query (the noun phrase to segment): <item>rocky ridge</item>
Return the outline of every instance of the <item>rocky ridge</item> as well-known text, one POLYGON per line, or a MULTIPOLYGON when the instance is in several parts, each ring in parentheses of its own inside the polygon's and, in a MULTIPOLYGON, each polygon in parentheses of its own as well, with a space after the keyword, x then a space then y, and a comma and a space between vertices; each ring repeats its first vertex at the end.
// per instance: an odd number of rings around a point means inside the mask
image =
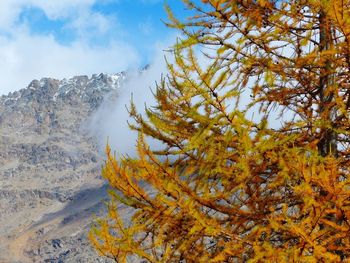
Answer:
POLYGON ((0 97, 0 262, 8 263, 17 262, 104 262, 89 245, 86 235, 93 213, 99 215, 103 209, 103 200, 107 198, 106 187, 100 177, 100 169, 103 158, 98 153, 96 140, 82 129, 82 125, 101 104, 106 96, 110 98, 117 98, 118 91, 126 77, 125 72, 113 75, 101 74, 90 77, 81 76, 60 80, 49 78, 32 81, 27 88, 0 97))

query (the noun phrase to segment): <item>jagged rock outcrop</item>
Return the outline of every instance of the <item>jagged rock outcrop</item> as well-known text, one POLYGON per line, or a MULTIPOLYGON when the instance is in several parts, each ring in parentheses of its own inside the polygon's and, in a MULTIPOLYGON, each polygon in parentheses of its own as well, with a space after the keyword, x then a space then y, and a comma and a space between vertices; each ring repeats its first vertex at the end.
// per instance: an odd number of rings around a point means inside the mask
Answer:
POLYGON ((80 76, 62 80, 47 78, 32 81, 27 88, 0 97, 0 262, 105 262, 104 259, 99 259, 96 253, 90 246, 86 238, 86 233, 93 214, 100 214, 103 209, 102 200, 107 198, 106 190, 100 177, 100 169, 103 157, 99 155, 95 139, 82 129, 82 125, 101 104, 106 96, 116 98, 120 87, 125 78, 125 72, 113 75, 101 74, 90 77, 80 76))

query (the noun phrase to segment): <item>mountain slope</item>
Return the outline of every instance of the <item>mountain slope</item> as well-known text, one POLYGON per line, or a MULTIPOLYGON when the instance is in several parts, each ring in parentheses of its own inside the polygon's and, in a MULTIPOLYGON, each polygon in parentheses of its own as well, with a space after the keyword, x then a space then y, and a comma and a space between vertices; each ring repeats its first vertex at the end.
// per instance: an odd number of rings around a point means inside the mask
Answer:
POLYGON ((0 262, 98 262, 96 254, 91 248, 86 238, 86 230, 93 214, 99 214, 103 209, 102 199, 107 198, 105 187, 100 177, 100 169, 103 157, 99 156, 95 140, 81 129, 82 125, 101 104, 105 97, 116 98, 119 89, 125 78, 124 72, 113 75, 101 74, 90 77, 80 76, 62 80, 47 78, 32 81, 28 87, 0 98, 0 262))

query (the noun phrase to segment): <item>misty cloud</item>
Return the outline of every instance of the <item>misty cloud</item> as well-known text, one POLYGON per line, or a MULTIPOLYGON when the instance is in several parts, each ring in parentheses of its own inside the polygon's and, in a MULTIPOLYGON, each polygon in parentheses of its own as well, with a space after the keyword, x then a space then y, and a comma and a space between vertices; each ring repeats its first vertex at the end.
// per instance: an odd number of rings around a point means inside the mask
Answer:
POLYGON ((0 71, 5 78, 0 78, 0 94, 3 94, 26 87, 33 78, 39 79, 43 77, 63 78, 76 75, 90 75, 94 73, 105 72, 113 73, 121 71, 139 64, 139 57, 136 51, 132 48, 123 43, 113 42, 104 48, 92 47, 82 41, 77 41, 69 46, 65 46, 58 43, 50 36, 31 36, 24 33, 15 39, 0 38, 0 58, 2 62, 0 65, 0 71))
MULTIPOLYGON (((135 104, 139 113, 144 114, 145 107, 151 107, 155 105, 155 100, 152 93, 156 86, 156 82, 160 80, 162 73, 166 73, 166 65, 164 57, 164 53, 161 52, 162 48, 157 48, 158 51, 153 60, 150 66, 147 70, 140 72, 133 72, 129 73, 127 81, 122 86, 118 92, 118 96, 116 100, 112 100, 106 99, 105 101, 97 111, 87 122, 87 127, 90 133, 98 139, 100 150, 103 151, 107 143, 107 139, 113 150, 115 150, 118 155, 125 155, 136 156, 136 148, 137 132, 130 130, 127 122, 130 118, 127 109, 130 105, 131 97, 135 104)), ((160 143, 153 140, 153 142, 149 138, 147 142, 151 144, 152 150, 160 146, 160 143)))
POLYGON ((135 47, 130 47, 129 43, 122 40, 123 30, 116 19, 93 10, 93 5, 98 2, 94 0, 62 0, 58 1, 36 0, 2 0, 0 4, 0 56, 1 62, 0 71, 5 78, 0 78, 0 95, 24 88, 35 78, 39 79, 43 77, 66 78, 76 75, 89 75, 102 72, 107 73, 115 73, 120 71, 139 67, 141 58, 135 47), (63 25, 62 29, 75 35, 69 42, 63 44, 62 39, 57 39, 53 32, 38 33, 31 26, 31 21, 35 19, 35 10, 39 10, 48 21, 60 21, 63 25), (118 31, 117 38, 108 37, 112 31, 118 31), (106 41, 102 45, 94 43, 102 40, 106 41))

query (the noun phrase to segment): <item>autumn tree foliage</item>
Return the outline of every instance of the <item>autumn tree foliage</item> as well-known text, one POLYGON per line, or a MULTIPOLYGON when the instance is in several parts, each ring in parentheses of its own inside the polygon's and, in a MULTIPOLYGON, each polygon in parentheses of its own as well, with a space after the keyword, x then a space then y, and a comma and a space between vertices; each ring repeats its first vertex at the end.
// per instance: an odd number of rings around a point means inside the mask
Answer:
POLYGON ((169 26, 182 30, 183 38, 174 47, 175 62, 168 65, 169 73, 159 83, 155 91, 156 107, 146 109, 147 117, 142 117, 137 111, 135 105, 131 105, 130 114, 134 121, 131 128, 139 132, 137 158, 124 157, 118 161, 107 146, 107 158, 102 173, 114 190, 108 216, 97 221, 90 234, 91 241, 101 254, 122 262, 133 256, 151 262, 338 262, 350 259, 350 181, 349 177, 350 45, 350 1, 344 0, 327 1, 323 0, 288 1, 256 0, 204 0, 200 3, 186 0, 184 4, 196 14, 185 21, 180 21, 169 11, 169 26), (126 222, 117 207, 120 202, 135 209, 130 222, 126 222), (152 150, 147 144, 147 136, 163 142, 162 150, 152 150), (260 118, 252 118, 250 112, 259 109, 260 118), (198 61, 198 52, 206 57, 204 65, 198 61), (279 125, 272 127, 271 123, 277 116, 279 125), (248 102, 245 108, 240 107, 244 102, 248 102))

